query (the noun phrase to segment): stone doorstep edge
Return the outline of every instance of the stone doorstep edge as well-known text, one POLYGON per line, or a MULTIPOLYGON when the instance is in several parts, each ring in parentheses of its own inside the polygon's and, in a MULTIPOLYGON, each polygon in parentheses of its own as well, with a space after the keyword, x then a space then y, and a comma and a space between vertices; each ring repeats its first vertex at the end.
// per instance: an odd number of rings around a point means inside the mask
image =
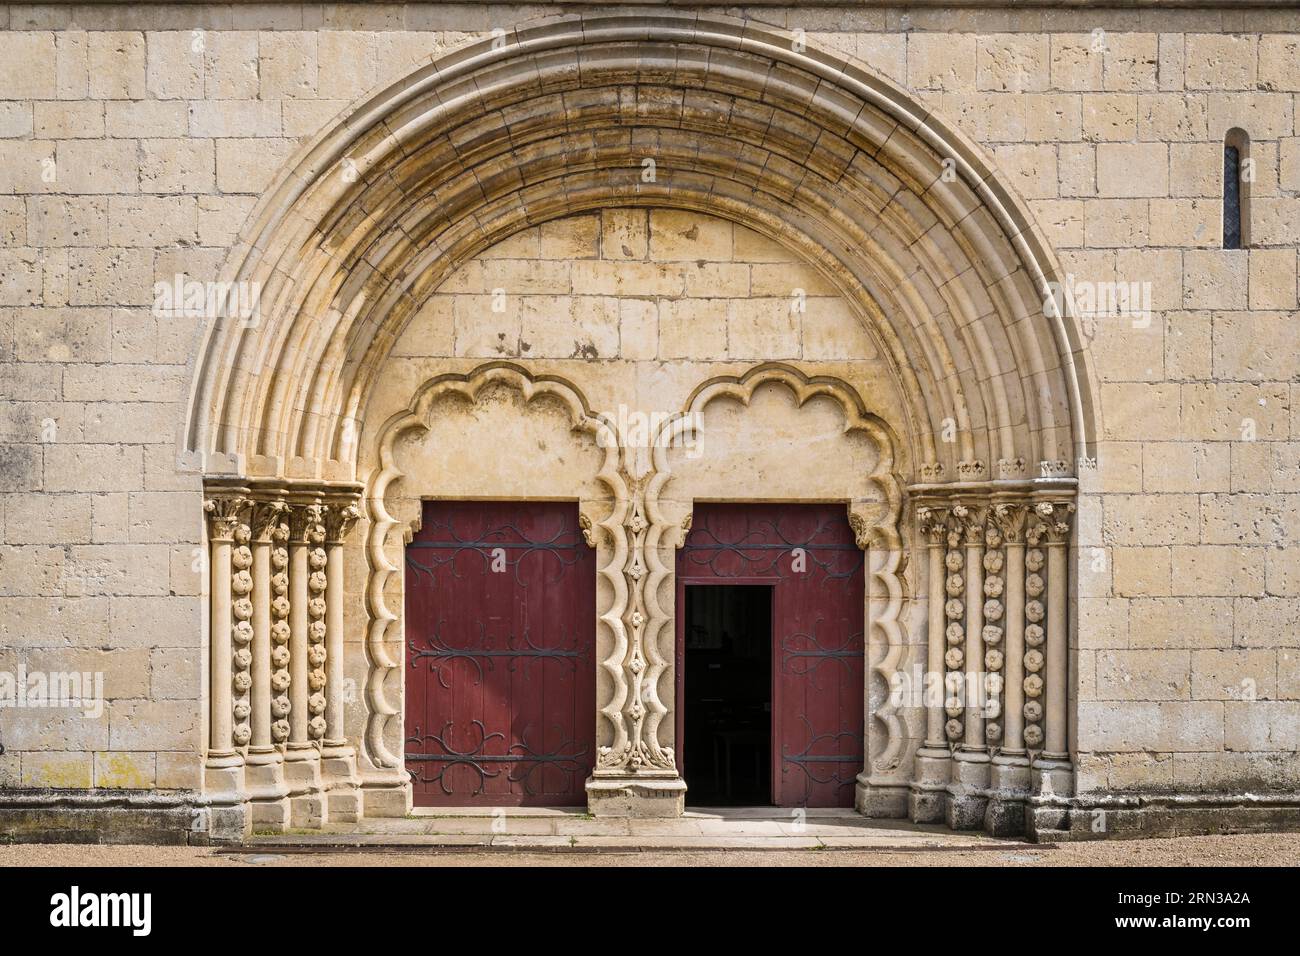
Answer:
MULTIPOLYGON (((148 792, 114 791, 0 790, 0 843, 145 843, 207 845, 211 844, 272 846, 273 840, 365 846, 357 837, 315 834, 227 839, 211 833, 214 813, 241 813, 241 808, 212 805, 203 795, 190 791, 148 792)), ((1035 844, 1095 839, 1127 839, 1242 832, 1300 831, 1300 793, 1256 794, 1223 794, 1165 793, 1043 799, 1030 798, 1025 805, 1026 833, 1023 839, 1035 844)), ((704 840, 808 840, 804 837, 720 837, 712 834, 704 840)), ((664 848, 652 845, 659 841, 628 837, 626 847, 664 848)), ((983 845, 1004 848, 1026 844, 1009 842, 983 845)), ((822 845, 833 846, 833 838, 817 838, 822 845)), ((527 835, 507 836, 516 845, 527 835)), ((387 846, 404 844, 386 836, 387 846)))

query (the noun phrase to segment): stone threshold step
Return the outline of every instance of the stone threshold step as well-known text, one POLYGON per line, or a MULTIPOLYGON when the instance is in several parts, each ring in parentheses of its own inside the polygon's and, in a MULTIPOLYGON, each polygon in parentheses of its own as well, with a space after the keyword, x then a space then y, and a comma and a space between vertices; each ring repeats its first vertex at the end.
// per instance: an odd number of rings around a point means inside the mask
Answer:
POLYGON ((665 850, 843 850, 891 852, 955 852, 972 850, 1031 851, 1055 849, 1055 844, 1031 844, 1020 842, 945 843, 933 841, 911 843, 877 837, 677 836, 590 836, 467 834, 392 835, 365 834, 342 837, 335 835, 305 836, 260 836, 242 844, 222 846, 217 852, 232 855, 259 854, 271 851, 279 853, 323 853, 356 852, 406 853, 415 850, 471 850, 589 852, 649 852, 665 850))

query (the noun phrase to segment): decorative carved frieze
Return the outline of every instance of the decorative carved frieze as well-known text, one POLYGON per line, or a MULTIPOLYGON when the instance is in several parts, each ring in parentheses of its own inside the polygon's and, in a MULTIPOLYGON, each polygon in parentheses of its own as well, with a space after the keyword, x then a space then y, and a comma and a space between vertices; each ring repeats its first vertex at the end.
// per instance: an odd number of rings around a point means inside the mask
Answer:
POLYGON ((253 581, 251 572, 252 554, 250 547, 251 533, 249 525, 241 520, 235 527, 233 533, 234 547, 231 554, 232 571, 230 589, 233 597, 232 610, 234 621, 232 636, 234 645, 232 661, 232 687, 234 724, 232 738, 236 746, 246 746, 252 738, 251 722, 252 654, 250 647, 254 634, 252 621, 253 613, 252 593, 253 581))
POLYGON ((986 598, 985 619, 982 635, 985 649, 984 660, 984 696, 985 736, 990 747, 998 745, 1002 738, 1002 715, 1003 667, 1005 662, 1003 613, 1005 556, 1002 551, 1002 534, 990 511, 990 518, 985 529, 983 565, 985 573, 983 590, 986 598))
POLYGON ((310 670, 307 676, 309 695, 306 703, 309 715, 308 732, 311 739, 318 740, 324 737, 326 726, 324 715, 327 701, 323 692, 326 681, 324 666, 326 659, 325 593, 327 586, 326 566, 327 556, 324 546, 327 534, 325 521, 335 509, 316 505, 308 507, 309 523, 306 529, 306 539, 309 549, 307 557, 309 573, 308 583, 308 637, 307 660, 310 670))
POLYGON ((288 543, 290 532, 289 526, 283 514, 271 531, 271 593, 271 659, 272 667, 271 682, 272 698, 270 707, 272 719, 271 732, 275 744, 283 744, 289 737, 290 727, 288 719, 291 709, 291 703, 288 694, 290 683, 290 652, 289 648, 290 628, 288 620, 290 612, 288 543))

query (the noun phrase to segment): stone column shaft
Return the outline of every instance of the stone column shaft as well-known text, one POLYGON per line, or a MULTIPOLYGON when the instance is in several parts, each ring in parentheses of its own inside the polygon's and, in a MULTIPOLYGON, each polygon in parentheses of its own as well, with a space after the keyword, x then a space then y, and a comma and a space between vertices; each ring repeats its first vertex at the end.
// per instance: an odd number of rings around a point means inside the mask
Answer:
POLYGON ((984 623, 983 564, 982 534, 979 541, 968 540, 966 548, 966 635, 965 658, 965 693, 966 705, 963 750, 981 752, 986 750, 983 702, 984 690, 983 681, 971 679, 984 673, 984 653, 983 630, 984 623))
POLYGON ((232 616, 231 565, 232 537, 214 537, 211 542, 210 593, 211 620, 210 631, 210 720, 209 746, 212 755, 229 755, 234 753, 232 703, 232 616))
POLYGON ((346 742, 343 720, 343 694, 344 616, 343 597, 344 578, 343 563, 344 558, 342 542, 330 540, 327 544, 326 631, 326 706, 325 716, 327 728, 325 738, 326 744, 340 746, 346 742))
POLYGON ((1065 541, 1053 540, 1048 543, 1048 592, 1045 695, 1046 699, 1045 748, 1044 756, 1050 759, 1068 759, 1068 639, 1066 610, 1068 594, 1065 541))
POLYGON ((253 593, 253 639, 251 645, 252 660, 251 725, 252 732, 251 749, 267 753, 272 750, 270 705, 271 697, 271 648, 270 541, 261 534, 253 539, 253 593))
POLYGON ((290 699, 291 703, 289 744, 290 748, 308 746, 308 645, 308 545, 302 536, 295 534, 289 544, 290 562, 290 699))
POLYGON ((1023 659, 1025 648, 1024 636, 1025 580, 1025 546, 1023 540, 1006 542, 1006 629, 1004 739, 1003 754, 1024 755, 1024 693, 1023 684, 1024 674, 1023 659))
MULTIPOLYGON (((944 567, 945 543, 942 536, 932 537, 929 544, 928 587, 929 615, 927 639, 927 671, 921 691, 925 694, 929 689, 928 682, 936 679, 942 683, 945 671, 944 661, 946 620, 944 611, 945 599, 945 572, 944 567)), ((945 694, 941 684, 937 695, 938 699, 929 703, 926 709, 927 722, 925 744, 927 748, 946 749, 947 743, 944 730, 945 718, 943 702, 945 694)))

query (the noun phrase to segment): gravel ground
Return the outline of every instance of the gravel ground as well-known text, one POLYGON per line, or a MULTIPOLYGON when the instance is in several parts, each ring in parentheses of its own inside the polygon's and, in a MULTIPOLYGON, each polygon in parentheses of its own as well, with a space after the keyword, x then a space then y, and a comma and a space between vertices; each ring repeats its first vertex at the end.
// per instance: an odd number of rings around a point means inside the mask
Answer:
POLYGON ((1066 844, 1050 847, 1034 847, 1018 844, 983 850, 944 849, 909 851, 883 850, 764 851, 743 850, 681 851, 575 851, 457 850, 418 848, 378 851, 314 850, 290 853, 280 848, 232 851, 202 847, 27 845, 0 846, 0 867, 61 866, 511 866, 935 866, 1300 866, 1300 833, 1224 835, 1145 840, 1066 844))

